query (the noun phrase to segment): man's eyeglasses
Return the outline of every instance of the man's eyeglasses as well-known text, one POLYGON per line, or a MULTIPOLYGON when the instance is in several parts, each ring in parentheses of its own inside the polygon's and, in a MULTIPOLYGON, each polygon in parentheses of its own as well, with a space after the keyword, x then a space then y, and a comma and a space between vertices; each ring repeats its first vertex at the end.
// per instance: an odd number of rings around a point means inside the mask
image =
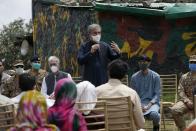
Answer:
POLYGON ((23 68, 25 66, 21 65, 17 65, 17 66, 14 67, 16 68, 23 68))
POLYGON ((50 67, 53 66, 57 66, 57 64, 56 63, 52 63, 51 62, 50 67))

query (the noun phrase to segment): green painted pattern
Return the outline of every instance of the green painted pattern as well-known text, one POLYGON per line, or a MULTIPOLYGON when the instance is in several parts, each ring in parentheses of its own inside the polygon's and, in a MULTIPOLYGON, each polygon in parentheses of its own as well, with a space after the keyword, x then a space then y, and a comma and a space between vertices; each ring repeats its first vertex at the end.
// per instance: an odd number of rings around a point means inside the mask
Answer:
POLYGON ((93 22, 96 22, 95 17, 91 8, 72 8, 59 6, 52 3, 48 3, 46 4, 42 2, 38 1, 33 1, 33 13, 34 31, 33 35, 34 39, 35 47, 36 48, 38 53, 41 57, 42 67, 46 69, 48 69, 47 60, 49 56, 54 55, 58 56, 60 58, 61 64, 60 62, 61 69, 70 73, 74 76, 78 76, 79 70, 78 64, 77 61, 77 52, 80 46, 80 44, 86 41, 88 35, 87 32, 87 26, 93 22))

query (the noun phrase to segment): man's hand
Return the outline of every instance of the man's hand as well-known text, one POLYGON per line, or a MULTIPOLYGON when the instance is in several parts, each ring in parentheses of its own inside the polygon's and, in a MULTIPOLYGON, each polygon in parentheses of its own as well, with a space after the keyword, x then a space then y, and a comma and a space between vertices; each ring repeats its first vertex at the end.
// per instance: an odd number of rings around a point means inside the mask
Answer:
POLYGON ((153 104, 151 102, 147 105, 142 107, 142 110, 144 114, 147 110, 149 110, 153 104))
POLYGON ((144 106, 142 107, 142 111, 144 114, 147 110, 146 111, 146 106, 144 106))
POLYGON ((95 53, 97 49, 98 50, 100 47, 100 45, 99 44, 95 44, 91 46, 91 53, 95 53))
POLYGON ((188 100, 184 102, 189 109, 193 109, 193 103, 189 100, 188 100))
POLYGON ((189 109, 193 109, 193 103, 192 102, 188 102, 187 105, 189 109))
POLYGON ((121 52, 117 44, 113 41, 111 43, 111 48, 115 51, 120 54, 121 52))

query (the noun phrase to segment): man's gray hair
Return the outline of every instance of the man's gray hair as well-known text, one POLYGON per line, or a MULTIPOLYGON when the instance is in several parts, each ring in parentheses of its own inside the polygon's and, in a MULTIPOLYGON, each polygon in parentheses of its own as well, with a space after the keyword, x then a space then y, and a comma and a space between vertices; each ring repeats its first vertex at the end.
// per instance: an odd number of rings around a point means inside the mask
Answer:
POLYGON ((49 64, 52 60, 57 61, 57 64, 61 63, 60 62, 59 58, 55 56, 50 56, 48 59, 49 64))
POLYGON ((97 28, 101 29, 101 26, 98 24, 92 24, 88 26, 88 30, 87 28, 88 33, 91 33, 92 30, 97 28))

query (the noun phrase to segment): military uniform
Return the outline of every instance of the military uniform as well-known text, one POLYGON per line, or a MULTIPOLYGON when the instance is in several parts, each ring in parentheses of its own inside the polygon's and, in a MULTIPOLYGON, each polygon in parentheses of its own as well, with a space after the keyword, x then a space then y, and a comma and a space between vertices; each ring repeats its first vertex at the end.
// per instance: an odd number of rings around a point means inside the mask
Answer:
POLYGON ((41 87, 43 79, 48 73, 44 70, 42 69, 38 69, 40 70, 36 73, 31 69, 27 72, 29 73, 33 76, 35 76, 36 80, 36 85, 35 89, 38 91, 41 91, 41 87))
MULTIPOLYGON (((13 65, 15 69, 15 73, 7 80, 6 79, 5 84, 2 90, 2 94, 6 96, 11 98, 17 96, 19 94, 20 94, 21 91, 19 87, 19 73, 18 75, 16 69, 18 69, 17 65, 18 66, 21 66, 19 67, 23 69, 23 68, 24 66, 23 61, 21 60, 16 60, 13 65)), ((22 71, 21 73, 22 73, 26 72, 23 70, 22 71)))
POLYGON ((180 99, 174 106, 170 108, 174 119, 176 124, 181 131, 182 131, 186 128, 185 121, 183 118, 184 114, 188 113, 189 112, 193 112, 193 107, 187 106, 187 102, 193 104, 193 91, 196 86, 196 75, 192 75, 194 74, 190 71, 182 76, 180 80, 178 88, 178 92, 180 99))
POLYGON ((0 84, 0 95, 4 89, 5 84, 6 82, 11 76, 5 73, 2 73, 0 84))
POLYGON ((2 90, 2 94, 10 98, 17 96, 21 91, 19 87, 19 76, 17 75, 13 75, 15 76, 11 76, 7 81, 6 80, 4 86, 2 90))

